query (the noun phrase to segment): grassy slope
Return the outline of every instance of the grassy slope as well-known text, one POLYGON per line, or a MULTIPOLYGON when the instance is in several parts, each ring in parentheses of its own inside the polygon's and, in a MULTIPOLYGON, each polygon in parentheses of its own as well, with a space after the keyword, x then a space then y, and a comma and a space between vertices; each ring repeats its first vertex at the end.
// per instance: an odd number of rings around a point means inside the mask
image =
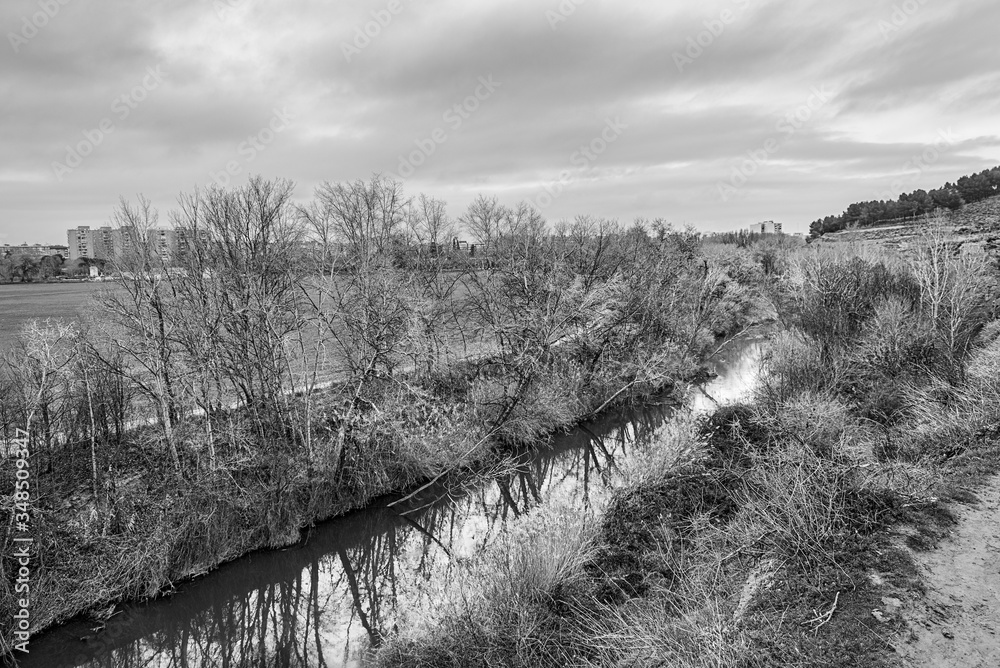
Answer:
POLYGON ((996 448, 988 439, 976 439, 959 462, 948 463, 941 476, 904 465, 880 470, 869 434, 835 401, 824 406, 802 405, 769 415, 756 405, 723 410, 704 423, 676 424, 661 433, 654 460, 637 467, 630 484, 618 491, 600 515, 583 521, 571 510, 550 509, 514 531, 503 544, 474 567, 471 582, 459 587, 437 617, 393 640, 378 654, 379 666, 621 666, 644 665, 699 666, 895 666, 892 640, 905 626, 893 601, 921 594, 921 580, 908 549, 928 549, 954 521, 943 501, 963 497, 992 467, 968 464, 984 456, 996 462, 996 448), (906 547, 893 535, 900 523, 908 526, 906 547))
MULTIPOLYGON (((815 339, 783 334, 769 363, 763 391, 748 405, 718 411, 708 422, 679 421, 660 432, 651 461, 642 463, 598 516, 581 518, 571 510, 545 510, 473 566, 437 616, 391 640, 376 656, 379 666, 840 666, 896 666, 892 640, 904 629, 899 600, 922 595, 922 582, 910 550, 931 548, 954 522, 948 503, 967 499, 1000 462, 1000 325, 988 325, 958 380, 941 384, 948 365, 929 347, 934 329, 916 312, 894 310, 873 297, 874 315, 849 343, 824 354, 815 339)), ((858 275, 856 264, 841 264, 841 281, 858 275)), ((834 318, 826 304, 820 316, 834 318)), ((967 214, 983 216, 982 206, 967 214)), ((832 321, 815 326, 822 333, 832 321)))
POLYGON ((888 627, 876 629, 870 611, 879 606, 881 593, 870 574, 891 574, 891 583, 904 587, 913 570, 876 530, 893 513, 893 502, 880 490, 867 488, 857 461, 840 453, 820 454, 829 440, 841 437, 843 426, 812 435, 806 446, 783 436, 776 417, 764 417, 751 407, 720 411, 709 422, 682 421, 662 430, 651 459, 635 467, 630 483, 615 493, 598 518, 582 522, 566 517, 572 511, 549 510, 515 532, 476 568, 471 585, 456 591, 441 616, 391 642, 377 657, 380 666, 619 666, 642 665, 701 666, 874 666, 886 658, 888 627))
MULTIPOLYGON (((959 211, 946 213, 943 219, 945 230, 950 239, 956 242, 982 248, 995 256, 1000 254, 1000 197, 993 197, 967 206, 959 211)), ((918 221, 848 230, 823 235, 818 242, 822 244, 859 243, 869 244, 888 250, 906 250, 916 242, 922 230, 926 228, 926 221, 918 221)))
MULTIPOLYGON (((305 461, 278 448, 264 461, 248 458, 242 450, 219 450, 221 464, 214 480, 176 480, 158 448, 155 432, 120 447, 115 454, 115 501, 102 526, 93 526, 87 489, 73 490, 89 477, 89 454, 83 449, 59 473, 69 487, 54 494, 67 500, 62 508, 36 514, 32 521, 48 538, 37 546, 46 566, 38 570, 34 591, 39 593, 32 608, 34 633, 85 611, 106 607, 109 601, 147 598, 169 590, 172 584, 200 574, 256 549, 282 547, 300 539, 300 528, 359 507, 380 495, 410 489, 440 473, 484 466, 501 455, 494 440, 479 440, 478 416, 456 413, 452 392, 467 392, 461 370, 451 369, 426 396, 383 397, 379 417, 358 426, 366 441, 358 443, 343 472, 315 469, 307 474, 305 461), (440 425, 416 417, 424 408, 439 412, 440 425)), ((538 436, 569 426, 611 398, 614 389, 600 384, 584 390, 557 372, 547 377, 540 396, 525 402, 515 417, 538 436)), ((327 459, 337 428, 320 424, 315 446, 320 460, 327 459)), ((617 403, 630 401, 650 388, 639 387, 618 397, 617 403)), ((186 467, 195 468, 196 451, 182 453, 186 467)), ((195 420, 187 425, 194 443, 201 429, 195 420)), ((475 405, 463 409, 475 413, 475 405)), ((324 413, 321 403, 314 410, 324 413)))

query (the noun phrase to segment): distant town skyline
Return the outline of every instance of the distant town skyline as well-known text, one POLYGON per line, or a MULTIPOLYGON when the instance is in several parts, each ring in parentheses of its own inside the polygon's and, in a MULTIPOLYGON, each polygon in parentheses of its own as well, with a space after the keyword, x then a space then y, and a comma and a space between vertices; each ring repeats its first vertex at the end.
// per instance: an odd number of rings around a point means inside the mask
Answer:
POLYGON ((1000 75, 995 70, 995 26, 1000 24, 1000 4, 987 0, 947 3, 848 0, 844 2, 750 0, 668 3, 592 0, 486 0, 474 3, 440 0, 303 1, 293 6, 256 0, 181 0, 167 4, 113 2, 12 0, 0 6, 4 37, 0 89, 5 91, 0 166, 0 243, 59 243, 68 227, 107 225, 120 197, 149 196, 165 221, 179 194, 212 184, 243 184, 251 172, 296 182, 296 198, 305 203, 320 182, 365 179, 376 173, 397 175, 411 196, 423 192, 447 201, 449 214, 457 218, 479 192, 508 203, 531 202, 552 222, 582 214, 614 218, 659 217, 708 232, 744 228, 768 219, 782 223, 786 233, 805 232, 811 220, 842 211, 849 203, 926 188, 1000 163, 1000 142, 994 122, 1000 105, 1000 75))
MULTIPOLYGON (((66 231, 68 255, 66 259, 73 261, 83 258, 102 260, 108 260, 121 256, 123 251, 134 246, 142 234, 133 227, 108 225, 99 227, 79 226, 66 231)), ((167 226, 160 226, 144 230, 146 241, 155 254, 165 261, 171 260, 177 253, 179 248, 186 248, 188 235, 184 229, 177 229, 167 226)))

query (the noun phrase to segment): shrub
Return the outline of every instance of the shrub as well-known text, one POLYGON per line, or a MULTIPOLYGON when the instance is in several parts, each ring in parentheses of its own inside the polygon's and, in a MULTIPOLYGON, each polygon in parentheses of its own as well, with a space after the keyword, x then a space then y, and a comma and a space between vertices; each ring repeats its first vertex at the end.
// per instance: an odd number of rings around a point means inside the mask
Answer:
POLYGON ((809 392, 804 392, 787 400, 773 413, 762 412, 758 418, 762 428, 774 438, 780 439, 789 444, 796 444, 817 456, 829 458, 842 453, 846 444, 852 441, 854 421, 845 405, 829 394, 820 395, 809 392))
POLYGON ((806 334, 820 343, 823 353, 827 355, 837 348, 850 344, 862 331, 866 323, 881 303, 890 298, 906 300, 915 305, 919 299, 919 288, 913 277, 905 270, 860 257, 839 258, 835 255, 818 253, 804 259, 799 266, 799 280, 793 286, 795 311, 791 320, 806 334))
POLYGON ((419 624, 410 625, 405 636, 394 636, 380 651, 374 664, 378 666, 433 666, 478 667, 501 666, 521 667, 577 665, 579 628, 573 625, 571 613, 587 597, 588 581, 584 568, 593 551, 594 523, 590 517, 573 508, 548 506, 532 513, 506 532, 443 593, 445 602, 419 624))
POLYGON ((804 392, 821 393, 838 385, 842 369, 840 364, 825 358, 818 342, 801 333, 791 332, 783 332, 774 337, 770 348, 764 359, 764 367, 757 391, 760 399, 771 405, 778 405, 792 397, 804 392))

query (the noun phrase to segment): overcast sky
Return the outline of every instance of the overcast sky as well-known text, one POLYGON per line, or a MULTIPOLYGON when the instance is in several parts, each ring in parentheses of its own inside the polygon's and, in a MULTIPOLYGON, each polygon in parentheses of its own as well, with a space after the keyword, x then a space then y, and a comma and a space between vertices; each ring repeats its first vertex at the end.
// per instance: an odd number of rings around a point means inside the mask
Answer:
POLYGON ((250 173, 293 180, 304 202, 319 183, 390 173, 402 178, 409 194, 426 193, 445 200, 456 217, 477 193, 536 204, 550 221, 586 213, 628 221, 643 215, 708 230, 734 229, 772 218, 792 231, 805 231, 811 219, 842 211, 849 202, 939 185, 960 175, 1000 164, 1000 45, 1000 4, 994 0, 794 0, 652 1, 613 0, 2 0, 0 14, 4 39, 0 49, 0 243, 65 242, 66 227, 106 224, 119 198, 146 194, 165 215, 180 194, 213 182, 242 184, 250 173))

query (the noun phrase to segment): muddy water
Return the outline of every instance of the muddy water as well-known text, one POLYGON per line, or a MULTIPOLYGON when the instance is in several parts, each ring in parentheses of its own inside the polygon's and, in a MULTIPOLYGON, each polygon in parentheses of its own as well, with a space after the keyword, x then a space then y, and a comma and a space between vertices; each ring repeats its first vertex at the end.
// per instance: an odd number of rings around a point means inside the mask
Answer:
MULTIPOLYGON (((582 506, 614 484, 616 467, 648 443, 650 434, 674 412, 668 405, 651 405, 614 414, 555 437, 544 451, 524 454, 511 469, 462 491, 429 490, 421 497, 391 507, 387 499, 366 509, 317 526, 300 545, 283 550, 256 553, 226 565, 200 579, 180 586, 174 596, 142 604, 125 605, 100 630, 97 623, 78 619, 32 640, 28 657, 19 664, 26 667, 159 668, 273 666, 278 668, 363 666, 365 654, 409 615, 434 602, 437 592, 454 576, 456 565, 491 542, 502 528, 549 498, 582 506)), ((756 376, 763 344, 760 338, 745 338, 732 342, 718 354, 714 363, 717 377, 691 390, 688 403, 698 411, 733 401, 748 390, 756 376)))

